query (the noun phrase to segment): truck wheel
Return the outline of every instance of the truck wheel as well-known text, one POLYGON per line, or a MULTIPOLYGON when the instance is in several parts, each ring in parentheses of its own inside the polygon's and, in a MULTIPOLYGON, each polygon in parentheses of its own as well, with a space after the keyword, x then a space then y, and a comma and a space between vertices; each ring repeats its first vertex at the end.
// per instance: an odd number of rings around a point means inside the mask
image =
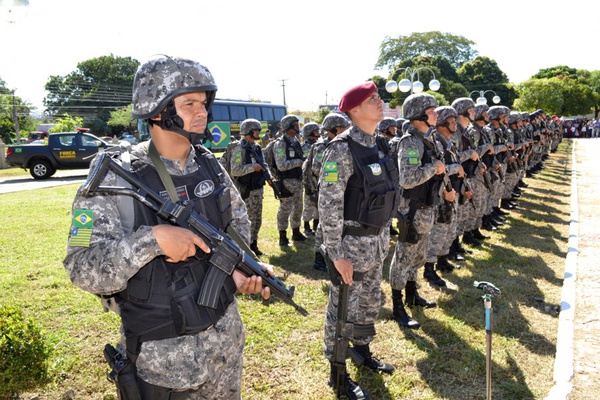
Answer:
POLYGON ((43 160, 34 161, 30 168, 30 172, 31 176, 35 179, 46 179, 50 177, 54 172, 52 167, 49 162, 43 160))

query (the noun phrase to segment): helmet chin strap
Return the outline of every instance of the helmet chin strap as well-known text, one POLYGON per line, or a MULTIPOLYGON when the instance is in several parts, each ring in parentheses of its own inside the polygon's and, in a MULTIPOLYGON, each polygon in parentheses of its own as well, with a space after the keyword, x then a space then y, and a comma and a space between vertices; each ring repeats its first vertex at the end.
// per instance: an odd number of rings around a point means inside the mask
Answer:
POLYGON ((195 132, 190 132, 183 129, 184 123, 181 117, 177 114, 175 106, 173 101, 170 101, 161 113, 161 120, 149 120, 150 124, 155 124, 159 126, 164 130, 171 131, 181 135, 187 139, 193 145, 204 143, 208 140, 212 140, 212 134, 207 130, 201 133, 195 132))

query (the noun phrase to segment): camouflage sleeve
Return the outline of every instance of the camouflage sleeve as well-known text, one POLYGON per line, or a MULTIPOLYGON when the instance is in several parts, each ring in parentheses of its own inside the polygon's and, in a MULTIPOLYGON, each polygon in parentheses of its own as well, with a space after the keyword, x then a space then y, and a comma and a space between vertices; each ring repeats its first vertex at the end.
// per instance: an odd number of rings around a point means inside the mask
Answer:
POLYGON ((446 170, 448 175, 454 175, 458 174, 460 164, 446 164, 446 170))
POLYGON ((402 189, 410 189, 426 182, 434 176, 437 170, 435 164, 431 163, 421 166, 421 161, 424 149, 424 145, 418 146, 418 139, 410 137, 401 141, 398 152, 398 162, 400 178, 399 184, 402 189))
POLYGON ((294 168, 301 167, 303 163, 303 159, 295 159, 287 160, 286 153, 286 147, 285 140, 278 140, 274 145, 274 155, 275 161, 277 168, 281 171, 286 171, 290 170, 294 168))
MULTIPOLYGON (((154 258, 162 253, 155 239, 149 226, 143 226, 134 232, 126 234, 122 225, 117 196, 96 195, 92 196, 82 196, 80 189, 76 195, 72 208, 72 224, 70 230, 67 254, 63 262, 71 280, 75 285, 91 293, 109 295, 123 290, 126 286, 128 280, 140 269, 154 258), (80 226, 83 214, 86 218, 84 226, 80 226), (89 229, 87 236, 83 233, 85 229, 89 229)), ((118 184, 115 174, 109 173, 101 185, 112 186, 118 184)))
POLYGON ((244 164, 245 159, 244 155, 244 151, 241 145, 237 145, 233 150, 231 157, 231 163, 230 167, 232 176, 237 177, 243 176, 254 172, 254 163, 244 164))
POLYGON ((348 179, 354 173, 351 155, 347 143, 340 142, 333 145, 328 146, 323 155, 323 164, 319 179, 319 193, 318 206, 320 218, 319 222, 323 235, 323 242, 331 259, 335 261, 344 258, 341 245, 344 222, 344 196, 348 179))
POLYGON ((245 203, 242 199, 240 193, 233 183, 233 182, 223 167, 221 167, 225 180, 225 184, 230 188, 231 202, 231 210, 232 216, 231 225, 247 244, 250 244, 250 221, 248 217, 247 210, 245 203))

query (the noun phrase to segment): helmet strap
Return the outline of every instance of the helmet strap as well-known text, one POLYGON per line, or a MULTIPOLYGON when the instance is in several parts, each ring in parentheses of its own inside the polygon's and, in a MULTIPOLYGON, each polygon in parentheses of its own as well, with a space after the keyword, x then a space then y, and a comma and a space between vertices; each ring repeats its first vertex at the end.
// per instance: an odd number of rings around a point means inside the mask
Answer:
POLYGON ((202 133, 189 132, 183 129, 184 123, 181 117, 177 113, 173 99, 167 103, 165 108, 161 113, 161 120, 149 120, 149 123, 153 125, 155 124, 162 128, 163 130, 175 132, 185 137, 193 145, 204 143, 208 140, 211 140, 212 136, 208 130, 202 133))

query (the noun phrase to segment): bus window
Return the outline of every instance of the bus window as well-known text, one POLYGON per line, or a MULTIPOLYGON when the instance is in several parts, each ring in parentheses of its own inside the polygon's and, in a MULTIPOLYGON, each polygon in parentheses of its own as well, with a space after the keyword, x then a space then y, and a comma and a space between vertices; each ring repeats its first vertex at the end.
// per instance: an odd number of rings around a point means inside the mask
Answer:
POLYGON ((243 106, 233 105, 229 105, 231 116, 230 114, 231 120, 232 121, 237 121, 241 122, 247 118, 246 116, 245 107, 243 106))
POLYGON ((227 105, 213 104, 211 108, 211 112, 213 120, 220 121, 230 121, 229 108, 227 105))
POLYGON ((275 120, 273 110, 273 108, 266 107, 262 107, 262 112, 263 120, 270 121, 271 121, 275 120))
POLYGON ((251 106, 247 106, 246 109, 247 118, 253 118, 260 121, 264 120, 261 116, 261 110, 259 107, 251 106))
POLYGON ((285 107, 275 107, 277 108, 273 108, 274 113, 274 117, 273 120, 279 121, 286 115, 286 111, 285 107))

